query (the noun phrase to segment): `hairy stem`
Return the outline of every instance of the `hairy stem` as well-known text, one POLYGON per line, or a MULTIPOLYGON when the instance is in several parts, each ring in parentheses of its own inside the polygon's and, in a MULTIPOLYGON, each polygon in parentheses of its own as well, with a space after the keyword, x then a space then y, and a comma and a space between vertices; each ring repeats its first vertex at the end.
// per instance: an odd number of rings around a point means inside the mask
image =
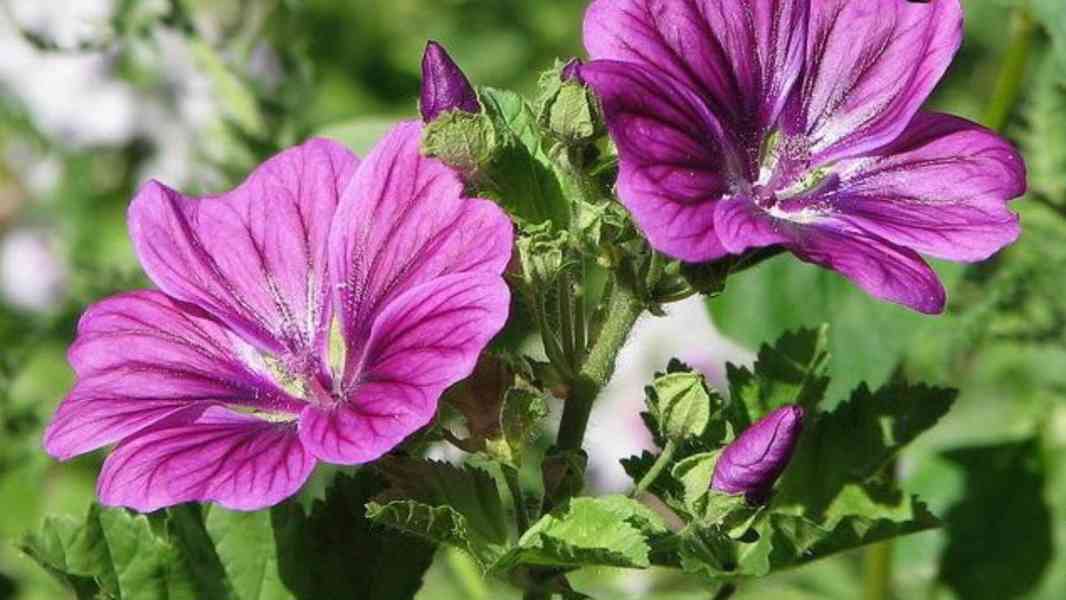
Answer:
POLYGON ((645 309, 645 304, 630 287, 621 282, 616 282, 608 300, 605 321, 572 385, 570 396, 565 404, 556 444, 560 450, 579 450, 582 446, 589 418, 595 399, 614 373, 617 357, 637 320, 645 309))
POLYGON ((1010 41, 1002 62, 991 99, 985 111, 983 121, 986 126, 999 132, 1005 128, 1021 94, 1036 26, 1034 22, 1025 9, 1021 8, 1016 11, 1010 41))
POLYGON ((637 498, 649 488, 659 476, 667 465, 673 460, 673 456, 676 450, 676 443, 673 439, 667 441, 661 453, 647 473, 641 479, 631 494, 631 498, 637 498))

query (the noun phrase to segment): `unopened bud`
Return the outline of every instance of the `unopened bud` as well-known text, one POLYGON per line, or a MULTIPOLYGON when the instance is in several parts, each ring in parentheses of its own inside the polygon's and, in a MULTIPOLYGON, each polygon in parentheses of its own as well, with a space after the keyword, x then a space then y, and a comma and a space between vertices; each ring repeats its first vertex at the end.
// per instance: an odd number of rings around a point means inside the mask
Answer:
POLYGON ((775 410, 746 430, 722 452, 715 467, 711 489, 733 495, 744 494, 751 503, 765 502, 773 485, 787 466, 792 457, 803 426, 804 409, 795 405, 788 405, 775 410))
POLYGON ((422 65, 422 83, 420 109, 424 122, 429 123, 434 121, 443 113, 456 110, 477 115, 481 110, 477 95, 469 80, 441 45, 431 40, 427 45, 424 53, 422 65))

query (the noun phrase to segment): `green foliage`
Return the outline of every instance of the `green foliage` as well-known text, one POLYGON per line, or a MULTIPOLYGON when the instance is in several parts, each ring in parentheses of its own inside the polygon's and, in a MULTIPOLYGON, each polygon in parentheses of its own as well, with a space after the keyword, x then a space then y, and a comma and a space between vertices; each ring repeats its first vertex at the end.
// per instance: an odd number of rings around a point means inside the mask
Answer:
MULTIPOLYGON (((715 412, 711 419, 726 419, 728 427, 688 429, 677 452, 657 457, 648 453, 623 462, 634 480, 641 480, 659 460, 672 460, 669 471, 658 476, 648 489, 662 500, 686 523, 663 560, 717 584, 739 577, 757 577, 871 543, 936 527, 939 523, 925 505, 898 489, 884 469, 900 450, 933 425, 947 412, 956 395, 955 391, 893 382, 873 393, 861 385, 848 401, 827 412, 820 412, 828 385, 825 328, 788 333, 771 346, 763 346, 753 370, 729 368, 730 387, 733 391, 729 405, 716 407, 704 393, 701 401, 715 412), (778 407, 797 403, 808 409, 803 436, 774 496, 766 506, 750 506, 740 497, 731 497, 709 489, 720 449, 732 439, 732 432, 739 432, 778 407)), ((686 394, 666 394, 667 398, 686 395, 691 387, 676 385, 685 372, 672 365, 673 373, 659 376, 648 398, 663 397, 655 390, 679 388, 686 394)), ((659 432, 661 419, 654 411, 646 419, 652 433, 659 432)))
MULTIPOLYGON (((1021 139, 1027 159, 1030 188, 1060 206, 1066 206, 1066 177, 1062 177, 1066 169, 1066 59, 1061 61, 1050 55, 1040 67, 1024 112, 1026 123, 1021 139)), ((1063 9, 1063 20, 1066 20, 1066 9, 1063 9)), ((1066 47, 1066 31, 1062 43, 1066 47)))
POLYGON ((377 466, 389 482, 388 490, 367 504, 367 515, 371 521, 438 543, 450 544, 469 553, 485 571, 489 570, 504 553, 509 544, 517 537, 507 508, 503 502, 497 480, 486 471, 472 466, 459 468, 443 463, 390 457, 377 466))
POLYGON ((596 498, 576 498, 560 509, 543 517, 529 528, 516 544, 500 561, 499 568, 519 564, 560 567, 607 566, 641 568, 650 566, 651 542, 667 533, 667 528, 659 515, 636 501, 620 496, 607 496, 596 498))
POLYGON ((1053 516, 1044 498, 1045 478, 1039 443, 1034 439, 991 446, 966 448, 948 452, 946 458, 963 469, 966 479, 966 495, 947 515, 949 541, 942 557, 939 578, 961 598, 983 600, 1024 597, 1036 587, 1045 574, 1054 551, 1051 523, 1053 516))
POLYGON ((308 514, 295 503, 284 503, 267 512, 239 513, 217 508, 202 509, 190 504, 145 516, 93 505, 83 522, 66 517, 48 517, 40 529, 25 536, 20 548, 82 599, 145 600, 161 599, 218 600, 311 600, 323 598, 413 598, 435 551, 433 545, 371 526, 364 515, 366 501, 384 488, 380 481, 366 472, 352 477, 340 476, 328 490, 325 499, 316 501, 308 514))
POLYGON ((828 338, 829 327, 824 326, 817 330, 801 330, 794 332, 786 332, 774 345, 761 345, 753 371, 745 367, 727 366, 732 402, 730 413, 735 425, 743 429, 776 409, 789 404, 797 404, 809 409, 815 407, 825 396, 830 380, 827 374, 829 365, 828 338))
MULTIPOLYGON (((831 324, 827 348, 834 358, 829 371, 832 381, 828 393, 830 398, 841 397, 863 381, 875 387, 887 381, 914 344, 932 331, 940 333, 948 329, 932 318, 916 314, 901 307, 876 301, 837 274, 800 262, 789 256, 782 256, 730 278, 725 293, 711 298, 709 305, 716 324, 727 334, 753 347, 767 340, 776 339, 787 331, 807 327, 814 323, 831 324)), ((961 270, 956 266, 944 264, 936 266, 950 291, 961 270)))
POLYGON ((494 161, 488 169, 485 191, 489 193, 520 221, 533 225, 550 222, 563 230, 570 223, 570 204, 563 192, 563 186, 554 164, 543 145, 543 138, 534 110, 523 97, 513 92, 491 88, 480 88, 479 95, 482 103, 495 128, 497 148, 494 161))

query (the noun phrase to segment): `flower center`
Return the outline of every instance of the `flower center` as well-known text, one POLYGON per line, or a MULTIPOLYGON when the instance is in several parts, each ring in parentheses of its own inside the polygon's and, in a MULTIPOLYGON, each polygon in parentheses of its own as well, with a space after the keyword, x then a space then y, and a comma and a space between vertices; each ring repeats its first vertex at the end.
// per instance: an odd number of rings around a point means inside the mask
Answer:
POLYGON ((825 214, 825 206, 821 200, 823 192, 839 183, 839 177, 830 166, 815 166, 805 159, 805 152, 798 142, 787 139, 776 129, 767 136, 760 149, 757 180, 746 185, 756 206, 777 218, 798 222, 810 222, 825 214))

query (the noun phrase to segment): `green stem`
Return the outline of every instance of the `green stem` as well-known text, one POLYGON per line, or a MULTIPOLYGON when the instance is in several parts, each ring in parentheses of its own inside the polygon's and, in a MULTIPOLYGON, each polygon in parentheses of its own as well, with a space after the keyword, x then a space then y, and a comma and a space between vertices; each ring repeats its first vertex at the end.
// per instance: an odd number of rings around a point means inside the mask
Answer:
MULTIPOLYGON (((892 589, 892 573, 893 543, 890 539, 883 542, 869 546, 864 551, 863 564, 864 600, 891 600, 894 596, 892 589)), ((898 463, 894 460, 884 467, 884 476, 888 482, 893 483, 898 480, 898 463)))
POLYGON ((641 479, 631 494, 631 498, 637 498, 649 488, 659 476, 667 465, 672 461, 676 448, 676 442, 671 439, 666 442, 662 452, 649 470, 641 479))
POLYGON ((519 530, 519 535, 528 530, 530 525, 529 512, 521 486, 517 469, 506 466, 502 466, 505 480, 511 494, 513 503, 515 508, 516 524, 519 530))
POLYGON ((551 597, 549 593, 538 590, 527 590, 523 596, 523 600, 550 600, 551 597))
POLYGON ((890 600, 892 596, 892 553, 893 549, 891 541, 886 541, 868 547, 864 552, 863 566, 864 572, 864 600, 890 600))
POLYGON ((617 357, 637 320, 645 309, 645 304, 630 287, 617 280, 609 297, 604 323, 571 387, 570 397, 566 401, 555 446, 561 450, 577 450, 582 447, 590 414, 594 403, 600 392, 614 373, 617 357))
POLYGON ((1006 126, 1021 93, 1036 26, 1034 22, 1025 9, 1021 8, 1016 12, 1010 41, 1002 62, 992 96, 983 118, 984 124, 991 129, 1002 131, 1006 126))

